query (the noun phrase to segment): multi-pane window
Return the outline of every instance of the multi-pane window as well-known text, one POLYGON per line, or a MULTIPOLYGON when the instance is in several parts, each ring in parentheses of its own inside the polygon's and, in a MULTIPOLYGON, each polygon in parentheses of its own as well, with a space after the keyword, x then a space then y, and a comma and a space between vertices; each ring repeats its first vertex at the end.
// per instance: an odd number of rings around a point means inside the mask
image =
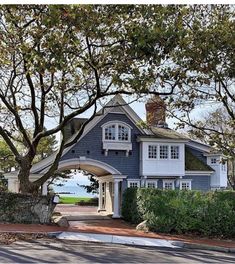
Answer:
POLYGON ((191 190, 191 182, 189 181, 183 181, 181 182, 180 183, 180 189, 183 190, 191 190))
POLYGON ((129 188, 138 188, 139 186, 139 182, 135 181, 131 181, 133 182, 129 182, 129 188))
POLYGON ((115 140, 115 125, 113 124, 114 125, 110 125, 106 127, 105 128, 105 140, 115 140))
POLYGON ((211 158, 211 164, 216 164, 217 163, 216 158, 211 158))
POLYGON ((131 133, 130 132, 130 128, 127 126, 123 125, 119 123, 114 123, 106 126, 104 126, 103 131, 104 134, 103 137, 104 140, 113 141, 130 141, 130 137, 131 133))
POLYGON ((171 159, 179 159, 179 146, 171 146, 171 159))
POLYGON ((129 128, 125 126, 121 125, 118 125, 118 140, 123 141, 128 141, 129 137, 129 128))
POLYGON ((156 182, 147 182, 147 188, 156 188, 156 182))
POLYGON ((156 159, 157 157, 157 146, 155 145, 149 145, 148 148, 148 158, 151 159, 156 159))
POLYGON ((170 190, 174 189, 174 182, 172 181, 163 181, 163 189, 167 189, 166 190, 170 189, 170 190))
POLYGON ((168 146, 166 145, 160 145, 160 159, 168 159, 168 146))

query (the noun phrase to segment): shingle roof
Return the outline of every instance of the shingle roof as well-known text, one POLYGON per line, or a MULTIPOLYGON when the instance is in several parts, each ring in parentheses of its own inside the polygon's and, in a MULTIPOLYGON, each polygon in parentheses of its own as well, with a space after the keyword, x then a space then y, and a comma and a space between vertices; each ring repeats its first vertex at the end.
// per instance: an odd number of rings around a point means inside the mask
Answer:
POLYGON ((160 138, 171 139, 176 139, 189 140, 189 138, 188 137, 173 130, 169 128, 152 127, 151 126, 149 130, 153 133, 150 135, 145 135, 144 137, 160 138))
POLYGON ((191 152, 189 148, 185 147, 185 170, 188 171, 214 171, 210 166, 204 163, 191 152))

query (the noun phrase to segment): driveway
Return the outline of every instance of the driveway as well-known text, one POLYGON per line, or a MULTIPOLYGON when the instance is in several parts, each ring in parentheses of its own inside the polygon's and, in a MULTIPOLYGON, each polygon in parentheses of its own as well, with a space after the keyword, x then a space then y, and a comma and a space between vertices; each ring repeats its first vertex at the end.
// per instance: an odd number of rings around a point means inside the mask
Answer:
POLYGON ((166 248, 149 248, 129 246, 92 243, 81 242, 63 241, 47 240, 43 239, 30 242, 21 241, 10 245, 1 245, 0 250, 0 263, 235 263, 235 255, 230 253, 225 253, 201 250, 178 249, 166 248))

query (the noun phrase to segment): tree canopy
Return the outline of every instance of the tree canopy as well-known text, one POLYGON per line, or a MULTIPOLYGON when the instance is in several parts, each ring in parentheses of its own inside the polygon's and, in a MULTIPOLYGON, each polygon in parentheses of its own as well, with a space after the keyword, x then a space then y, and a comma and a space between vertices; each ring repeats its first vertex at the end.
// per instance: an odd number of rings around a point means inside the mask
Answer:
POLYGON ((176 47, 181 33, 175 29, 180 26, 182 13, 179 6, 97 5, 14 5, 0 6, 0 32, 1 36, 0 45, 0 109, 1 113, 0 134, 11 150, 19 166, 20 191, 25 192, 33 192, 52 175, 57 168, 59 160, 64 148, 76 141, 82 133, 85 126, 96 114, 98 100, 114 94, 170 94, 178 83, 178 75, 171 76, 174 80, 173 84, 169 82, 167 67, 171 51, 176 47), (62 132, 66 124, 74 117, 83 113, 89 109, 93 109, 93 113, 88 121, 82 126, 73 142, 64 142, 63 137, 53 165, 43 177, 32 183, 29 180, 30 169, 37 152, 38 144, 45 138, 58 132, 62 132), (26 150, 23 154, 18 151, 13 142, 20 132, 26 150), (45 123, 55 118, 53 126, 45 131, 45 123), (158 85, 166 82, 166 86, 162 88, 158 85), (29 136, 29 131, 33 131, 33 138, 29 136))
POLYGON ((77 141, 83 132, 84 128, 95 116, 98 103, 109 96, 121 94, 141 96, 148 94, 173 95, 175 107, 190 111, 194 108, 195 103, 210 99, 221 102, 230 116, 235 116, 232 107, 234 100, 230 89, 234 76, 234 43, 231 39, 234 27, 234 19, 231 19, 231 10, 230 6, 138 5, 6 5, 0 7, 0 116, 0 134, 14 155, 19 168, 20 188, 22 192, 36 192, 39 186, 49 179, 57 169, 63 149, 77 141), (41 178, 33 182, 29 181, 30 170, 38 150, 39 143, 49 136, 59 132, 63 133, 64 127, 73 117, 83 114, 89 109, 93 111, 90 118, 85 122, 72 141, 65 142, 63 136, 53 164, 41 178), (25 149, 24 153, 19 153, 14 142, 20 133, 25 149), (51 127, 45 129, 49 122, 51 127))

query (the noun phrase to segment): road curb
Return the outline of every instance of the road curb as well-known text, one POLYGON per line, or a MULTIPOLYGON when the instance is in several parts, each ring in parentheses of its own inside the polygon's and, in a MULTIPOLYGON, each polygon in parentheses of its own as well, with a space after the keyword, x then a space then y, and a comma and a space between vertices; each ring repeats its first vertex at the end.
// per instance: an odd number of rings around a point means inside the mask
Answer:
POLYGON ((223 252, 228 253, 235 253, 235 248, 233 248, 217 246, 202 244, 191 243, 179 241, 175 241, 171 243, 176 246, 178 246, 183 248, 194 249, 198 249, 207 250, 223 252))

